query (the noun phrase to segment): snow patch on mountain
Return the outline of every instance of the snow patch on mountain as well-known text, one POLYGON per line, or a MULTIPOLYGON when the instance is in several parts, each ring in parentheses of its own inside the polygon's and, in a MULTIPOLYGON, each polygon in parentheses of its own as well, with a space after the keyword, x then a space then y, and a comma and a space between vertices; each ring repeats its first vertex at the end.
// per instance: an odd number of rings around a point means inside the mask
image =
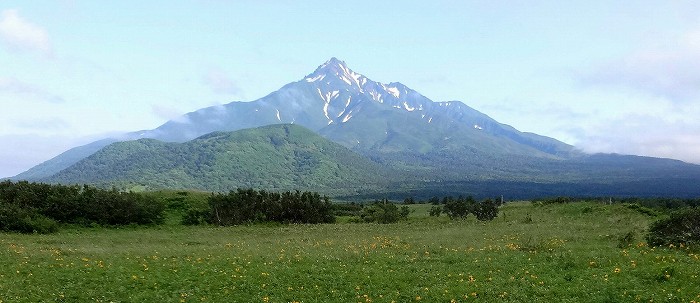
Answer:
POLYGON ((400 98, 401 93, 400 92, 396 87, 386 87, 387 92, 388 92, 394 96, 394 97, 399 98, 400 98))
POLYGON ((323 109, 325 117, 329 120, 329 125, 332 121, 332 120, 329 116, 328 111, 329 103, 325 103, 323 109))
POLYGON ((346 123, 348 121, 352 118, 352 111, 351 111, 343 118, 342 123, 346 123))
POLYGON ((308 82, 314 82, 319 80, 323 80, 324 79, 326 75, 325 74, 321 74, 314 77, 308 77, 304 79, 308 82))
POLYGON ((375 91, 371 91, 370 94, 371 95, 373 100, 379 102, 379 103, 383 103, 382 94, 375 91))

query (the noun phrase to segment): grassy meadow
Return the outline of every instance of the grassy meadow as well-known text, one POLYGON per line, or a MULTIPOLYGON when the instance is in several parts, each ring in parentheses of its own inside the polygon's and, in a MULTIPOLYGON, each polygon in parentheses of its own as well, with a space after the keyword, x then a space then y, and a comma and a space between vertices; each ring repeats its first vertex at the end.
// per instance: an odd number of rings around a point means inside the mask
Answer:
POLYGON ((66 228, 50 235, 0 233, 0 302, 556 302, 700 302, 700 255, 686 248, 651 248, 643 241, 646 228, 655 218, 624 206, 583 203, 538 206, 524 201, 503 205, 497 219, 482 223, 473 217, 458 221, 427 216, 430 205, 412 205, 413 212, 407 221, 393 224, 344 223, 313 225, 258 225, 227 227, 166 225, 151 227, 101 228, 66 228))

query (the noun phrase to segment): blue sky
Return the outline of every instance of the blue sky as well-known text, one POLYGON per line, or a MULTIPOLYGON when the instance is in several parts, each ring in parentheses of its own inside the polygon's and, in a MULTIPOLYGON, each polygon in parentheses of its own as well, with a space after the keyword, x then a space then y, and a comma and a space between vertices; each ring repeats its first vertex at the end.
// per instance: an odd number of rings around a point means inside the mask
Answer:
POLYGON ((435 101, 458 100, 520 130, 554 137, 589 152, 607 152, 675 158, 700 164, 700 62, 700 5, 693 1, 407 1, 235 1, 213 0, 172 1, 2 0, 0 8, 0 177, 15 175, 70 148, 114 133, 154 128, 168 120, 203 107, 241 100, 253 101, 312 72, 319 65, 335 55, 355 71, 379 82, 401 82, 435 101))

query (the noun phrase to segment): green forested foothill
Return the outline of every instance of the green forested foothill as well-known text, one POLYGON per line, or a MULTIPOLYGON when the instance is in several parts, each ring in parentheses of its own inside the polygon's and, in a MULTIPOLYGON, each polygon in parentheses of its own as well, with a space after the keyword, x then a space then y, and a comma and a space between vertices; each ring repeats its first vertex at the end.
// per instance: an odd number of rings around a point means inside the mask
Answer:
POLYGON ((361 192, 369 188, 377 189, 385 186, 387 171, 372 161, 336 143, 329 141, 302 127, 294 125, 274 125, 234 132, 215 132, 184 143, 168 143, 150 139, 114 143, 45 181, 49 182, 98 184, 123 186, 140 185, 155 189, 192 189, 225 192, 239 188, 263 188, 276 191, 302 190, 321 191, 327 194, 349 194, 361 192))
POLYGON ((86 185, 82 186, 76 185, 67 186, 63 185, 54 185, 38 183, 3 181, 0 185, 0 230, 30 233, 34 232, 43 233, 53 232, 57 230, 60 223, 89 225, 93 224, 104 225, 158 224, 163 222, 165 205, 157 200, 138 193, 119 191, 115 189, 106 190, 86 185))

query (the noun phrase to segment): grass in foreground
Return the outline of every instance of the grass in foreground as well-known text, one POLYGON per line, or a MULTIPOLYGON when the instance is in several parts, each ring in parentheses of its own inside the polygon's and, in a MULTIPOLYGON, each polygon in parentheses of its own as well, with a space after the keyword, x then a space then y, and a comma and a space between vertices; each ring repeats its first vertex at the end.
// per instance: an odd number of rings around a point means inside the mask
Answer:
POLYGON ((643 241, 644 232, 652 218, 624 207, 582 203, 542 206, 525 203, 513 203, 504 206, 497 220, 483 223, 471 218, 461 221, 427 217, 423 213, 425 205, 419 205, 409 221, 396 224, 259 225, 223 228, 167 226, 153 228, 97 229, 72 229, 49 235, 0 234, 0 302, 419 302, 582 302, 700 302, 700 256, 684 249, 650 248, 643 241))

